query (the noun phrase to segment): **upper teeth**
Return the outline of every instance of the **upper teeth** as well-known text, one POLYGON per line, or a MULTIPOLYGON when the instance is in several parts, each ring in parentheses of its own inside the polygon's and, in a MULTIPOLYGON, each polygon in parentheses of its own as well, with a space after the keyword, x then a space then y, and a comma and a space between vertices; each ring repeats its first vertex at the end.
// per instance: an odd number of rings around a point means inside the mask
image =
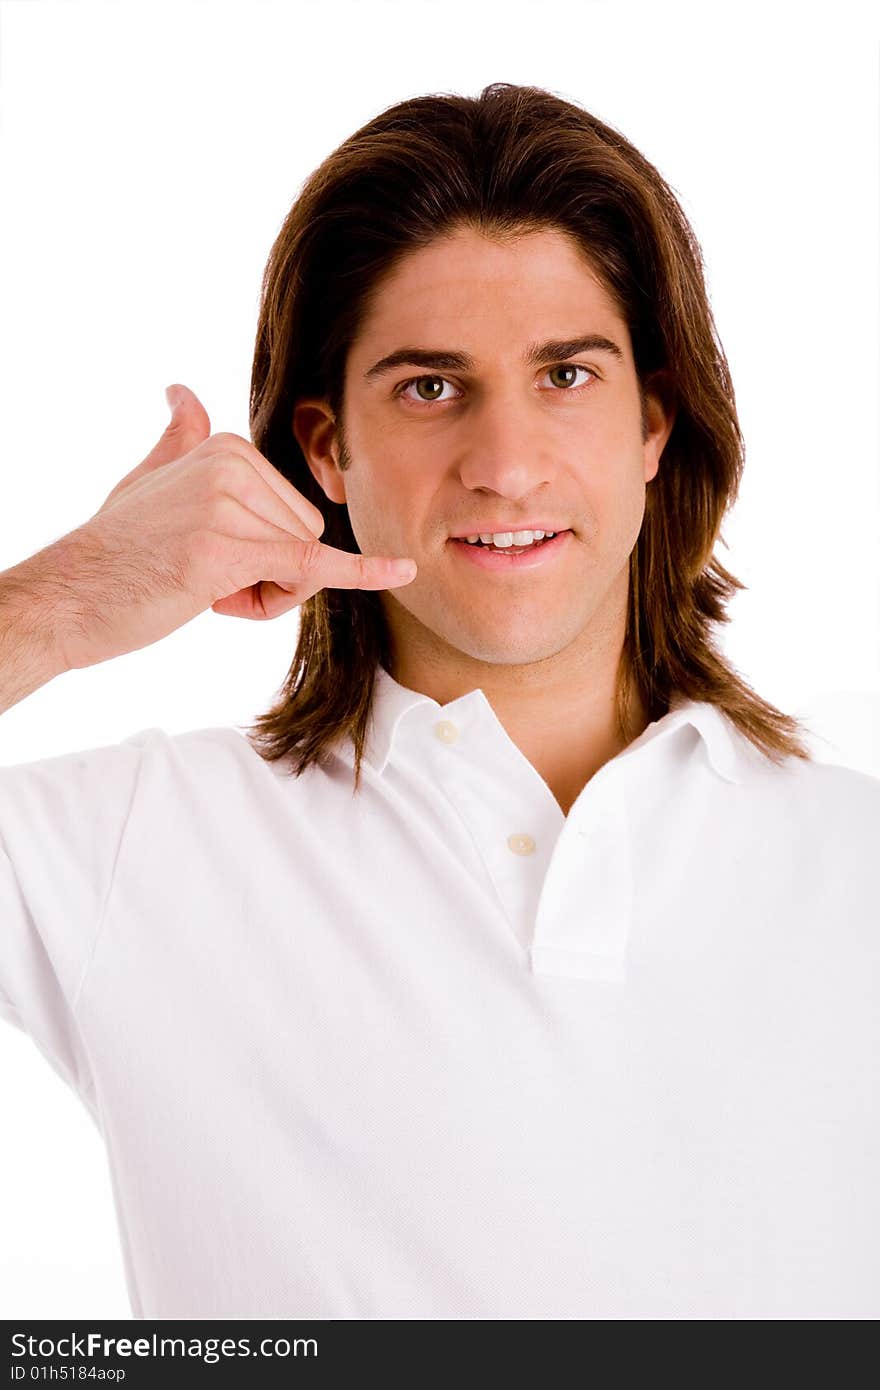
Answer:
POLYGON ((481 540, 484 544, 493 544, 497 547, 505 547, 527 545, 538 539, 553 537, 556 533, 537 530, 535 531, 520 531, 511 533, 483 534, 465 537, 467 543, 474 544, 481 540))

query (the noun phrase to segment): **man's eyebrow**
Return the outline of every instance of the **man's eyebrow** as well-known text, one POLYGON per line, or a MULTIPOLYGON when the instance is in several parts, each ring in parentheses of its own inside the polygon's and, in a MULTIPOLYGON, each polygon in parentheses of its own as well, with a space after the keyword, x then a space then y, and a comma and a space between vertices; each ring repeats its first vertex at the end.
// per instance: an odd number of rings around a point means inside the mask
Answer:
MULTIPOLYGON (((474 359, 464 352, 414 347, 403 347, 384 356, 364 373, 365 380, 370 381, 402 365, 412 365, 441 370, 471 371, 474 367, 474 359)), ((524 365, 538 366, 563 360, 582 353, 601 351, 612 355, 622 361, 625 357, 620 347, 607 337, 596 334, 586 334, 572 339, 552 340, 530 345, 524 356, 524 365)))

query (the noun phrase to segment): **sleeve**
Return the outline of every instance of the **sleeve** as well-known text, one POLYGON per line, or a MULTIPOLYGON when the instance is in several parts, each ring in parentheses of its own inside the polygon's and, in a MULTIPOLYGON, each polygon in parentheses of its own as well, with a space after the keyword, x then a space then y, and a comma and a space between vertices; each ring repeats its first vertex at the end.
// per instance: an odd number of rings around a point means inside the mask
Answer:
POLYGON ((164 731, 150 729, 137 732, 119 743, 0 769, 0 1016, 26 1033, 64 1081, 89 1104, 94 1088, 88 1060, 77 1025, 76 1004, 113 881, 116 860, 137 789, 145 744, 155 735, 165 737, 164 731))

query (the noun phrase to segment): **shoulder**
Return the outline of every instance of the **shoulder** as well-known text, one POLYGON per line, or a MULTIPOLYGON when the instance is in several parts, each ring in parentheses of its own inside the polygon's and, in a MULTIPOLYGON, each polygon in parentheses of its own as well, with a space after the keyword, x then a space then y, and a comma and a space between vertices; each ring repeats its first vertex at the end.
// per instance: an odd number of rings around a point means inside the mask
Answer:
POLYGON ((248 784, 264 788, 285 780, 295 782, 289 762, 269 763, 256 752, 241 729, 233 725, 198 728, 174 733, 158 728, 140 731, 124 742, 139 747, 143 765, 142 777, 149 784, 162 784, 182 788, 188 785, 197 786, 202 792, 214 790, 228 795, 248 784))
POLYGON ((36 760, 0 767, 0 817, 4 807, 13 812, 26 805, 67 806, 78 815, 88 815, 95 808, 120 805, 145 796, 177 795, 187 787, 198 788, 201 795, 228 795, 230 787, 277 781, 284 771, 266 763, 253 749, 242 732, 234 726, 219 726, 172 733, 160 727, 143 728, 114 743, 78 749, 36 760))
POLYGON ((788 796, 793 802, 818 811, 875 815, 880 814, 880 779, 862 770, 846 765, 814 758, 808 761, 795 757, 787 759, 780 769, 782 776, 774 779, 773 770, 767 774, 769 781, 777 783, 782 794, 788 796))
POLYGON ((218 816, 250 821, 272 819, 276 813, 303 814, 316 819, 338 810, 340 790, 347 786, 347 770, 342 766, 309 765, 299 776, 289 758, 269 762, 261 756, 238 726, 217 726, 172 733, 156 728, 136 736, 141 740, 142 758, 138 791, 139 800, 152 808, 165 804, 177 819, 191 815, 218 816))
POLYGON ((880 778, 847 765, 816 759, 787 758, 780 765, 752 752, 739 761, 740 781, 731 791, 744 823, 750 826, 751 835, 762 837, 769 852, 778 852, 785 844, 806 877, 831 873, 837 877, 851 869, 872 879, 874 862, 880 842, 880 778))

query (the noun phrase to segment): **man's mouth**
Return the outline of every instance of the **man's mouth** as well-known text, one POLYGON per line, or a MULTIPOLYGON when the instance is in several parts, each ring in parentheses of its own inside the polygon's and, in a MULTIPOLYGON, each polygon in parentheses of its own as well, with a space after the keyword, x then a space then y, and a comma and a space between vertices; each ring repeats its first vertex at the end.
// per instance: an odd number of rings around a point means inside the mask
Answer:
POLYGON ((502 546, 475 541, 470 542, 465 538, 450 538, 450 542, 464 560, 484 569, 503 572, 542 566, 554 556, 565 550, 572 534, 569 529, 547 536, 537 538, 529 544, 502 546))
POLYGON ((510 555, 523 553, 527 550, 533 550, 543 545, 564 532, 560 531, 548 531, 536 533, 530 533, 531 539, 516 544, 512 543, 514 533, 508 533, 499 539, 485 539, 481 536, 473 538, 461 537, 454 538, 476 547, 505 553, 510 555))

